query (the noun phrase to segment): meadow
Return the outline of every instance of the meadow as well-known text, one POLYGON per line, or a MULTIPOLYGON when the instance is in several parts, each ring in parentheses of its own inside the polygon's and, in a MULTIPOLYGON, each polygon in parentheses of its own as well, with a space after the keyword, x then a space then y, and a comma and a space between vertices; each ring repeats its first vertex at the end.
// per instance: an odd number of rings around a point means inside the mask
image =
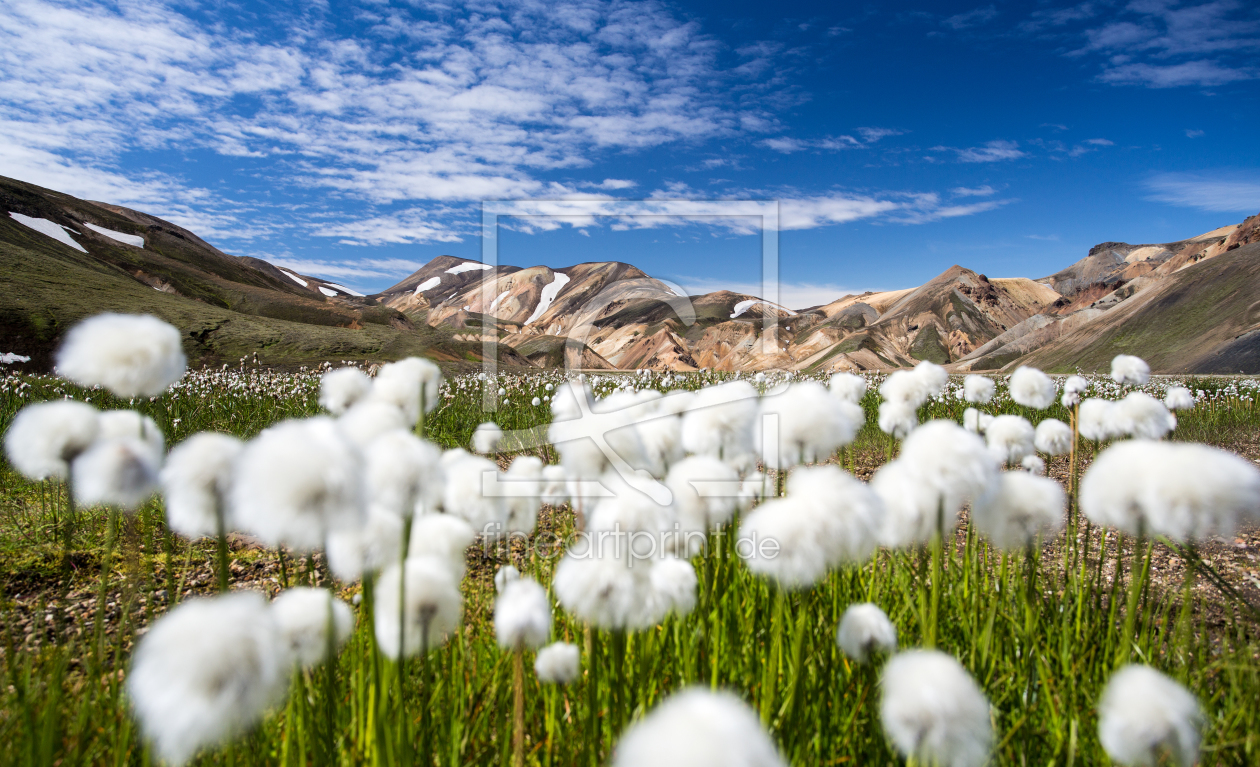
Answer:
MULTIPOLYGON (((833 570, 811 588, 787 591, 748 570, 720 534, 692 562, 699 579, 695 609, 638 632, 594 630, 556 605, 551 637, 580 646, 582 675, 568 685, 540 684, 529 671, 523 681, 524 762, 533 765, 607 764, 621 733, 674 691, 697 685, 730 691, 751 705, 791 765, 902 764, 879 723, 880 662, 856 664, 837 647, 836 630, 846 607, 857 602, 875 602, 893 620, 901 648, 935 647, 959 659, 992 705, 993 765, 1107 764, 1098 736, 1097 701, 1108 678, 1123 663, 1139 660, 1163 671, 1193 691, 1204 711, 1202 764, 1248 764, 1260 762, 1260 621, 1247 596, 1257 591, 1220 565, 1233 541, 1179 547, 1162 540, 1144 543, 1089 525, 1071 505, 1063 533, 1020 554, 999 553, 965 520, 943 545, 880 550, 863 563, 833 570)), ((130 713, 124 685, 132 648, 157 618, 184 600, 216 591, 216 541, 187 541, 168 530, 159 498, 122 517, 94 507, 70 512, 65 482, 26 480, 6 462, 0 469, 1 751, 12 764, 156 764, 130 713)), ((467 554, 461 626, 441 647, 397 664, 377 653, 360 584, 334 582, 321 555, 294 559, 235 536, 230 554, 233 587, 275 593, 289 584, 331 586, 360 616, 352 636, 333 662, 295 674, 283 699, 247 735, 200 754, 194 763, 233 765, 358 764, 507 764, 514 759, 514 653, 499 649, 493 624, 496 569, 510 563, 549 589, 566 540, 575 530, 570 508, 544 506, 534 538, 549 545, 474 546, 467 554)), ((49 377, 10 374, 0 381, 0 431, 25 404, 70 397, 107 409, 132 408, 153 418, 171 446, 204 429, 250 438, 281 420, 319 414, 319 369, 282 374, 243 363, 235 369, 192 371, 161 397, 126 400, 49 377)), ((564 380, 560 373, 503 373, 489 383, 471 374, 444 381, 437 406, 425 419, 424 436, 444 448, 467 447, 477 424, 491 418, 505 430, 531 429, 551 421, 547 399, 564 380), (501 391, 494 414, 481 412, 482 386, 501 391)), ((1260 431, 1260 382, 1250 378, 1156 378, 1141 388, 1161 398, 1169 386, 1184 385, 1197 397, 1194 409, 1181 411, 1171 439, 1220 445, 1255 459, 1260 431)), ((876 426, 881 376, 872 375, 862 404, 867 420, 853 443, 831 459, 863 480, 898 451, 898 442, 876 426)), ((587 377, 598 397, 620 390, 694 390, 732 377, 726 374, 625 373, 587 377)), ((961 378, 919 410, 919 420, 964 418, 961 378)), ((1070 420, 1060 404, 1038 412, 1014 403, 1001 380, 988 412, 1070 420)), ((1113 398, 1138 388, 1091 376, 1089 396, 1113 398)), ((1103 446, 1082 439, 1077 457, 1083 469, 1103 446)), ((1048 475, 1067 481, 1068 457, 1050 458, 1048 475)), ((790 377, 771 374, 751 379, 763 391, 790 377)), ((531 451, 550 464, 557 459, 551 447, 531 451)))

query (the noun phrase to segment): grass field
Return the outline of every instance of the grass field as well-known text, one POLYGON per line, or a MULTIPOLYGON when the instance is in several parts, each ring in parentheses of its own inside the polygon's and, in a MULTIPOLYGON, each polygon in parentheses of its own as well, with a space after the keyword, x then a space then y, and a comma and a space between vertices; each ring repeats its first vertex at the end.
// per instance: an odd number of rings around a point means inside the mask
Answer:
MULTIPOLYGON (((927 550, 881 551, 864 565, 830 573, 824 582, 803 592, 780 592, 745 568, 721 535, 693 564, 700 578, 695 611, 641 632, 592 631, 557 607, 552 637, 581 645, 583 675, 569 686, 541 685, 525 674, 526 762, 541 765, 603 765, 624 728, 673 691, 693 684, 732 690, 755 709, 792 765, 899 764, 879 725, 878 667, 850 663, 834 642, 837 623, 848 604, 870 601, 880 605, 897 626, 901 647, 934 646, 956 657, 972 673, 992 705, 995 765, 1104 764, 1094 707, 1109 675, 1126 660, 1148 662, 1189 687, 1205 710, 1203 764, 1260 763, 1260 626, 1244 604, 1201 579, 1189 589, 1183 553, 1156 544, 1150 553, 1113 532, 1102 534, 1071 514, 1064 534, 1025 555, 1002 555, 964 524, 930 564, 927 550)), ((180 600, 214 591, 214 543, 181 541, 166 530, 159 500, 121 519, 113 547, 109 514, 86 509, 69 518, 64 484, 25 481, 6 464, 0 467, 0 605, 3 613, 0 751, 13 764, 146 764, 153 759, 128 714, 123 684, 131 647, 151 622, 180 600)), ((492 625, 495 567, 510 562, 546 586, 561 551, 514 548, 469 550, 462 629, 443 647, 399 666, 376 655, 364 620, 332 666, 296 675, 287 698, 248 737, 198 758, 201 764, 507 764, 512 749, 512 655, 497 648, 492 625)), ((248 438, 281 419, 318 414, 318 374, 242 369, 191 374, 160 399, 128 402, 49 378, 10 376, 0 381, 0 430, 24 404, 69 396, 104 408, 133 407, 154 418, 173 444, 200 430, 220 430, 248 438)), ((548 423, 547 386, 563 382, 558 374, 502 375, 490 384, 500 408, 491 416, 480 411, 482 381, 473 375, 450 379, 426 425, 426 436, 444 447, 466 446, 476 424, 491 417, 507 431, 548 423)), ((1173 439, 1200 441, 1254 454, 1260 429, 1260 388, 1254 378, 1152 380, 1152 394, 1182 382, 1199 396, 1195 409, 1181 412, 1173 439)), ((283 564, 275 553, 238 539, 231 556, 234 587, 276 592, 285 583, 330 583, 320 557, 283 564)), ((865 400, 867 424, 841 460, 864 480, 897 446, 875 427, 876 377, 865 400)), ((695 388, 719 378, 716 374, 592 376, 597 395, 620 387, 695 388)), ((964 407, 958 379, 919 415, 960 421, 964 407)), ((544 507, 537 537, 570 535, 574 519, 566 508, 544 507)), ((1063 407, 1037 413, 1014 404, 1001 386, 990 412, 1069 419, 1063 407)), ((1093 394, 1115 398, 1121 387, 1097 378, 1093 394)), ((347 601, 360 592, 358 584, 332 584, 347 601)), ((1246 592, 1247 581, 1231 569, 1220 577, 1246 592)), ((1064 478, 1066 457, 1051 459, 1049 475, 1064 478)), ((1210 543, 1203 545, 1202 559, 1221 564, 1210 543)), ((1080 460, 1086 464, 1098 446, 1086 443, 1080 460)))

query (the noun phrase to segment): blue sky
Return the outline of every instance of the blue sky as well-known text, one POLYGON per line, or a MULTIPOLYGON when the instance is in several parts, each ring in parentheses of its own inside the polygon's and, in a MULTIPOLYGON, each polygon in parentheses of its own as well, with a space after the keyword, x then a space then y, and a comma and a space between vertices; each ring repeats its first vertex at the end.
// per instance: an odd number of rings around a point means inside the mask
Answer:
MULTIPOLYGON (((1018 3, 600 2, 315 2, 301 3, 7 0, 0 14, 0 173, 80 196, 128 205, 187 226, 227 252, 255 256, 369 291, 385 288, 440 253, 477 258, 482 199, 779 199, 782 295, 789 305, 807 306, 851 291, 915 286, 957 263, 994 276, 1044 276, 1078 259, 1099 241, 1160 242, 1191 236, 1259 212, 1260 8, 1245 2, 1018 3)), ((525 266, 616 259, 698 291, 727 287, 751 291, 760 279, 760 241, 745 224, 558 218, 549 225, 509 224, 501 236, 500 261, 525 266)))

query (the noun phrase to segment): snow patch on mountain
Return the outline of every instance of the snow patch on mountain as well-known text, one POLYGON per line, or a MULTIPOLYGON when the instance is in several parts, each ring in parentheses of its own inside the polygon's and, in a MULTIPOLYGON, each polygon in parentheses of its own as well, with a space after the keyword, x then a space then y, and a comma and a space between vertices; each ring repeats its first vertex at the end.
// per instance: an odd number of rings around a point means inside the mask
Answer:
POLYGON ((752 299, 739 302, 734 306, 734 310, 730 317, 735 318, 739 316, 756 304, 764 304, 782 310, 793 316, 797 316, 797 312, 785 308, 777 304, 759 299, 752 299))
POLYGON ((508 296, 510 292, 509 290, 505 290, 494 299, 487 311, 488 313, 495 311, 504 298, 508 296))
POLYGON ((359 297, 364 297, 364 294, 335 283, 325 283, 329 286, 348 295, 359 297))
POLYGON ((330 289, 323 286, 317 286, 318 290, 323 294, 330 297, 334 297, 338 295, 336 291, 330 289))
POLYGON ((66 233, 65 228, 47 219, 30 217, 10 211, 9 216, 21 224, 56 240, 83 253, 89 252, 66 233))
POLYGON ((538 305, 530 317, 526 320, 525 325, 531 324, 545 313, 552 303, 560 291, 570 280, 570 276, 556 271, 554 280, 543 288, 538 305))
POLYGON ((140 248, 145 247, 145 241, 143 237, 136 235, 127 234, 112 230, 83 221, 83 225, 96 232, 106 237, 125 244, 140 248))
POLYGON ((489 265, 476 262, 465 262, 445 270, 450 274, 458 274, 469 271, 476 270, 487 270, 493 268, 489 265))
POLYGON ((288 271, 281 269, 280 271, 286 276, 303 287, 307 287, 310 285, 307 281, 288 271))
POLYGON ((425 291, 427 291, 440 284, 441 280, 441 276, 436 276, 428 279, 417 286, 413 295, 418 295, 425 291))

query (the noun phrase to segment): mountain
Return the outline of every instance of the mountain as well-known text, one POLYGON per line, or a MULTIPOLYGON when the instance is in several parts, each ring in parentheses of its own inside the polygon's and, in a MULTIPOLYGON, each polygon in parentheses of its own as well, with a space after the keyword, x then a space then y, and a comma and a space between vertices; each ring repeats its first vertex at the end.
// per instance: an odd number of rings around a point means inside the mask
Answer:
POLYGON ((1043 313, 1036 314, 961 360, 958 369, 1008 369, 1022 363, 1063 371, 1101 369, 1117 353, 1135 354, 1148 360, 1154 369, 1165 372, 1216 373, 1260 373, 1260 215, 1189 239, 1172 243, 1135 245, 1108 241, 1092 248, 1086 258, 1053 275, 1037 280, 1061 293, 1062 300, 1043 313))
MULTIPOLYGON (((225 254, 184 228, 137 211, 78 198, 0 176, 0 351, 32 357, 25 369, 48 370, 62 334, 80 318, 106 311, 155 314, 180 328, 185 333, 185 349, 194 365, 231 363, 257 352, 261 363, 277 365, 313 365, 325 360, 382 360, 420 353, 457 367, 479 362, 483 345, 457 342, 449 329, 414 323, 406 314, 336 284, 278 268, 264 261, 225 254)), ((505 364, 530 364, 508 346, 501 349, 505 364)))
POLYGON ((48 369, 59 336, 77 319, 101 311, 151 312, 183 329, 190 359, 211 365, 257 353, 264 364, 294 365, 341 359, 379 361, 422 353, 454 368, 475 366, 488 347, 503 366, 598 369, 862 371, 904 367, 926 359, 959 371, 1008 370, 1025 363, 1060 372, 1105 369, 1115 353, 1138 354, 1162 372, 1260 372, 1260 216, 1178 242, 1159 244, 1102 243, 1073 265, 1044 278, 991 278, 956 264, 917 288, 845 296, 824 305, 795 310, 750 295, 724 291, 684 297, 629 263, 590 262, 564 267, 493 266, 449 256, 439 256, 382 293, 365 297, 344 286, 255 259, 224 254, 185 229, 135 210, 82 200, 0 176, 0 351, 29 355, 35 368, 48 369))

